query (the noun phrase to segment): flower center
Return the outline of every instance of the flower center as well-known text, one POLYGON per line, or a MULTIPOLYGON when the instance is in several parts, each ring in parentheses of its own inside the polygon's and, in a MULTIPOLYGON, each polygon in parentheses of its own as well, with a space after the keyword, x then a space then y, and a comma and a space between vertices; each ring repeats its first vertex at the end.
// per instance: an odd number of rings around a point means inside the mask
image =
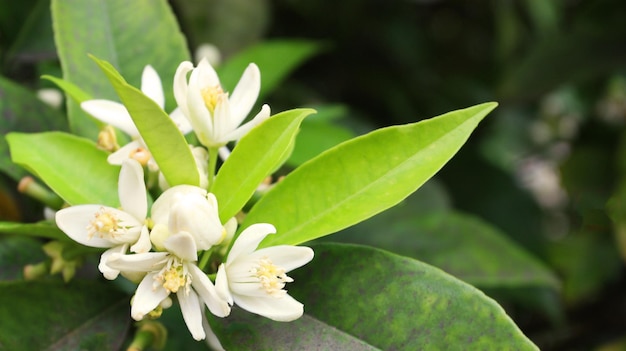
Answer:
POLYGON ((129 154, 129 158, 131 158, 137 161, 143 166, 147 165, 148 161, 152 158, 151 154, 146 148, 142 147, 137 147, 136 149, 132 150, 129 154))
POLYGON ((214 86, 205 88, 201 90, 201 94, 205 104, 209 111, 213 114, 217 104, 222 99, 225 94, 222 89, 220 85, 216 85, 214 86))
POLYGON ((183 264, 181 260, 173 256, 155 278, 165 289, 172 293, 176 293, 181 287, 185 287, 186 292, 190 291, 191 277, 185 266, 183 264))
POLYGON ((94 217, 89 223, 87 227, 88 237, 91 238, 96 235, 100 238, 111 238, 118 234, 122 232, 124 228, 120 226, 119 219, 110 211, 103 207, 97 212, 96 212, 94 217))
POLYGON ((284 268, 274 265, 270 259, 266 257, 259 260, 256 266, 251 269, 251 273, 258 278, 263 289, 270 295, 276 297, 283 297, 287 292, 283 288, 287 282, 291 282, 294 280, 287 276, 284 268))

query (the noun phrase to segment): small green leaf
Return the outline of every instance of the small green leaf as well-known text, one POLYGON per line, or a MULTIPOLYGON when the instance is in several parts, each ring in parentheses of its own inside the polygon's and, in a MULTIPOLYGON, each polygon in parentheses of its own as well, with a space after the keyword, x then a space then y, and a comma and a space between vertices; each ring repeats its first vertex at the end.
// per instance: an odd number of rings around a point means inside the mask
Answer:
POLYGON ((47 221, 42 221, 35 223, 2 222, 0 222, 0 233, 7 234, 14 234, 24 236, 28 236, 46 238, 60 240, 67 240, 68 238, 53 222, 47 221))
POLYGON ((48 80, 54 83, 74 100, 79 103, 93 98, 76 85, 68 81, 52 76, 48 75, 44 75, 40 78, 48 80))
MULTIPOLYGON (((11 132, 34 132, 56 130, 68 130, 67 121, 63 115, 41 101, 32 93, 17 84, 0 76, 0 116, 0 134, 5 135, 11 132)), ((8 146, 4 138, 0 138, 0 170, 7 173, 16 181, 25 175, 24 170, 14 164, 10 159, 8 146)))
POLYGON ((258 101, 262 101, 264 96, 268 94, 298 66, 320 50, 320 44, 311 41, 295 40, 277 40, 275 41, 265 41, 250 48, 236 55, 230 59, 222 66, 217 69, 219 73, 220 79, 222 86, 232 91, 239 80, 243 71, 251 63, 256 63, 262 73, 261 85, 261 89, 258 101))
POLYGON ((0 282, 0 300, 5 302, 0 310, 0 344, 4 350, 75 350, 80 349, 81 344, 99 335, 104 335, 105 349, 116 350, 120 348, 130 324, 128 301, 127 297, 112 288, 111 284, 75 280, 68 284, 57 281, 30 281, 0 282))
MULTIPOLYGON (((162 79, 168 111, 174 107, 172 79, 179 63, 189 59, 189 52, 184 37, 166 0, 135 0, 130 2, 125 0, 52 0, 51 7, 55 41, 63 73, 63 79, 82 88, 89 95, 99 99, 115 99, 115 92, 107 81, 102 78, 97 67, 88 57, 89 53, 108 61, 118 68, 133 86, 138 86, 141 80, 141 75, 145 65, 151 64, 162 79)), ((95 139, 98 131, 96 122, 81 110, 77 102, 69 100, 68 105, 68 115, 72 132, 95 139)))
POLYGON ((119 207, 118 186, 119 167, 108 164, 106 152, 97 148, 96 144, 89 140, 62 132, 47 132, 34 134, 10 133, 7 137, 11 152, 12 160, 16 163, 21 165, 32 172, 45 182, 49 187, 70 205, 87 204, 101 204, 115 207, 119 207))
POLYGON ((335 232, 368 218, 396 204, 416 190, 438 171, 460 149, 476 126, 498 104, 486 103, 416 123, 381 129, 340 144, 306 163, 287 176, 255 205, 245 219, 242 229, 254 223, 272 223, 277 229, 277 235, 269 236, 261 243, 262 247, 283 244, 299 244, 335 232))
POLYGON ((183 135, 169 116, 161 107, 135 87, 129 85, 110 63, 91 56, 107 76, 130 114, 143 139, 170 186, 182 184, 199 185, 200 176, 190 149, 183 135))
POLYGON ((290 274, 296 281, 288 287, 289 293, 304 304, 306 313, 323 322, 383 350, 439 350, 461 345, 463 349, 522 350, 537 350, 536 346, 526 337, 498 304, 475 288, 433 267, 415 260, 364 246, 333 244, 312 245, 316 255, 312 262, 290 274))
POLYGON ((297 109, 280 113, 270 118, 252 130, 238 142, 232 153, 220 169, 216 177, 212 191, 218 199, 220 218, 224 223, 238 212, 250 198, 262 180, 274 170, 298 132, 299 127, 304 118, 315 111, 311 109, 297 109))
POLYGON ((239 350, 272 350, 276 351, 283 350, 335 350, 372 351, 381 350, 353 336, 321 321, 309 315, 304 315, 300 319, 288 323, 278 322, 256 315, 235 307, 230 315, 226 318, 215 322, 212 326, 217 335, 222 335, 221 342, 225 349, 234 351, 239 350))

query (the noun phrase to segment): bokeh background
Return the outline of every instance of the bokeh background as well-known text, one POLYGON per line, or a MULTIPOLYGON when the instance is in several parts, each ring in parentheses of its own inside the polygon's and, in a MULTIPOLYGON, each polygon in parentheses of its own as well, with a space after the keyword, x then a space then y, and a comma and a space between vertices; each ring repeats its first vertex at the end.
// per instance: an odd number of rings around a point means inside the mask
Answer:
MULTIPOLYGON (((332 236, 329 240, 365 242, 424 260, 474 284, 501 303, 524 332, 543 350, 626 350, 626 218, 624 190, 626 170, 624 127, 626 120, 626 2, 618 0, 496 0, 492 1, 392 0, 297 1, 293 0, 170 0, 193 54, 208 43, 218 49, 222 61, 262 42, 291 39, 313 44, 316 50, 265 98, 275 112, 301 106, 317 107, 326 119, 305 126, 297 154, 283 171, 298 164, 311 143, 336 142, 380 127, 414 122, 487 101, 497 101, 501 105, 485 119, 458 155, 431 181, 406 202, 360 226, 332 236), (523 283, 506 281, 507 257, 498 253, 498 246, 481 235, 493 231, 535 260, 560 282, 554 286, 532 276, 523 283), (462 271, 464 263, 483 271, 462 271), (437 217, 440 212, 455 213, 454 217, 437 217), (492 279, 475 279, 476 274, 492 279)), ((25 0, 0 2, 0 74, 35 91, 53 85, 38 78, 43 74, 61 75, 55 52, 47 1, 25 0)), ((0 220, 34 221, 40 218, 39 205, 16 193, 14 180, 3 175, 0 184, 0 220)), ((279 52, 272 58, 278 66, 285 59, 279 52)))

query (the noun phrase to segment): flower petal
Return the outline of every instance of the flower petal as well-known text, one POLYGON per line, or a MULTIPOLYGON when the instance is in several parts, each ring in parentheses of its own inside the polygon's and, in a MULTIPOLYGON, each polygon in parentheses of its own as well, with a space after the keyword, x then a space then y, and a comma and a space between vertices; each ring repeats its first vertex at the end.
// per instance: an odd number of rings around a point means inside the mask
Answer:
MULTIPOLYGON (((213 129, 212 142, 216 145, 221 146, 225 144, 230 141, 224 137, 228 135, 234 129, 239 125, 237 124, 232 127, 230 122, 232 118, 230 110, 230 106, 229 101, 226 95, 221 95, 218 99, 213 115, 213 129)), ((207 146, 213 146, 212 144, 207 146)))
POLYGON ((202 325, 206 335, 205 341, 211 350, 218 351, 225 351, 218 338, 212 330, 206 317, 204 309, 202 309, 202 325))
POLYGON ((137 289, 132 303, 131 312, 131 317, 136 320, 141 320, 145 315, 153 310, 169 295, 169 291, 159 284, 154 284, 157 273, 148 273, 142 280, 137 289))
POLYGON ((129 254, 126 255, 122 254, 111 254, 106 263, 110 268, 117 269, 121 271, 142 272, 152 272, 161 269, 166 263, 167 259, 170 254, 167 252, 145 252, 147 253, 129 254))
POLYGON ((184 116, 188 117, 189 113, 187 105, 187 89, 188 91, 187 74, 194 69, 192 62, 187 61, 183 61, 178 67, 175 73, 174 79, 173 90, 175 99, 184 116))
POLYGON ((267 247, 254 252, 247 258, 252 259, 267 257, 271 260, 274 265, 281 267, 287 272, 304 265, 311 261, 315 255, 311 248, 302 246, 280 245, 279 246, 267 247))
POLYGON ((196 244, 193 238, 190 234, 185 232, 181 232, 173 235, 167 238, 164 243, 165 248, 170 252, 180 258, 186 261, 193 262, 197 261, 197 251, 196 244))
POLYGON ((143 226, 142 226, 140 235, 136 243, 130 248, 132 252, 139 253, 145 253, 151 250, 151 243, 149 231, 146 225, 145 225, 143 226))
POLYGON ((250 112, 256 101, 260 92, 261 80, 259 68, 256 64, 252 63, 247 67, 232 93, 230 97, 231 114, 229 130, 233 130, 242 123, 250 112))
POLYGON ((194 264, 189 264, 188 269, 192 277, 192 286, 212 313, 219 317, 225 317, 229 315, 231 310, 227 300, 221 298, 218 294, 214 285, 204 272, 194 264))
POLYGON ((268 105, 263 105, 261 111, 251 120, 228 134, 223 138, 229 140, 239 140, 251 130, 257 126, 270 117, 270 109, 268 105))
POLYGON ((229 290, 229 286, 228 281, 225 265, 223 263, 219 266, 215 281, 215 285, 216 291, 219 297, 227 302, 232 306, 234 302, 232 296, 229 290))
POLYGON ((125 106, 118 102, 107 100, 88 100, 81 103, 81 108, 88 113, 97 119, 103 122, 118 128, 133 138, 139 137, 139 132, 136 127, 125 106))
POLYGON ((125 254, 128 249, 128 244, 118 245, 107 250, 102 254, 98 267, 100 271, 106 279, 111 280, 116 279, 120 272, 119 270, 111 268, 107 265, 107 261, 112 254, 116 253, 121 255, 125 254))
POLYGON ((242 308, 248 311, 268 318, 277 321, 285 322, 292 321, 301 317, 304 311, 304 306, 299 302, 289 295, 278 298, 272 296, 264 297, 234 295, 234 302, 242 308))
POLYGON ((168 224, 171 208, 174 203, 179 200, 180 196, 191 193, 196 193, 206 197, 207 193, 205 189, 195 186, 183 184, 172 187, 162 193, 153 204, 151 210, 151 217, 155 223, 164 224, 168 224))
POLYGON ((265 223, 258 223, 252 225, 244 230, 236 239, 231 249, 228 254, 228 257, 226 263, 226 267, 231 262, 237 259, 241 255, 247 255, 253 252, 264 238, 269 234, 277 233, 273 225, 265 223))
POLYGON ((211 203, 206 197, 196 193, 188 193, 190 194, 181 195, 171 208, 169 223, 169 230, 173 233, 186 232, 192 235, 196 245, 196 250, 206 250, 218 243, 223 239, 223 227, 220 222, 216 203, 211 203))
POLYGON ((107 157, 107 163, 114 165, 121 165, 125 159, 129 159, 132 152, 141 147, 143 147, 143 145, 139 140, 135 140, 125 145, 107 157))
POLYGON ((152 100, 158 104, 163 109, 165 105, 165 100, 161 80, 158 74, 151 65, 146 65, 144 69, 142 74, 141 85, 141 91, 152 100))
POLYGON ((200 88, 194 81, 190 80, 190 82, 187 93, 187 104, 189 111, 187 116, 199 141, 206 146, 210 146, 214 134, 213 125, 213 116, 206 106, 203 97, 202 97, 200 88))
POLYGON ((201 308, 203 308, 200 303, 197 294, 192 290, 186 292, 185 289, 180 289, 177 293, 177 295, 183 318, 192 336, 196 340, 202 340, 206 337, 202 324, 201 308))
POLYGON ((192 73, 192 75, 190 78, 190 83, 193 77, 197 81, 200 88, 212 87, 221 86, 217 72, 215 70, 205 57, 198 64, 192 73))
POLYGON ((127 159, 123 161, 119 176, 118 190, 118 194, 121 206, 124 211, 134 216, 138 221, 142 222, 145 220, 147 213, 147 200, 146 189, 144 183, 144 174, 143 169, 140 163, 133 159, 127 159))
POLYGON ((130 220, 127 223, 131 225, 137 225, 137 221, 129 215, 124 212, 114 208, 100 205, 90 205, 79 205, 59 210, 55 215, 56 225, 73 240, 86 246, 102 248, 117 246, 116 242, 107 238, 101 238, 97 236, 90 237, 87 229, 94 217, 96 213, 103 209, 107 211, 111 211, 115 217, 122 217, 126 220, 130 220))

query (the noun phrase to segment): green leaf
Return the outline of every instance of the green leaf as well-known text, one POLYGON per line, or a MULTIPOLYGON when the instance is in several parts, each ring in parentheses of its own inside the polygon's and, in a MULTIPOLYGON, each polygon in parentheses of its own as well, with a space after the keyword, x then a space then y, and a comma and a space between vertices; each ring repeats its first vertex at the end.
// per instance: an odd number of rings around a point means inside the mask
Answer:
POLYGON ((183 135, 167 113, 156 103, 136 88, 128 84, 109 62, 92 57, 107 76, 130 114, 143 139, 170 186, 182 184, 199 185, 200 177, 196 164, 190 149, 183 135))
POLYGON ((273 41, 265 41, 250 48, 236 55, 230 59, 222 66, 217 69, 219 73, 221 83, 224 88, 232 91, 248 64, 255 63, 259 68, 262 74, 260 95, 257 101, 262 101, 264 96, 268 94, 298 66, 320 50, 321 46, 317 43, 311 41, 297 40, 277 40, 273 41))
POLYGON ((369 351, 381 350, 353 336, 321 321, 309 315, 305 315, 295 321, 287 323, 274 321, 248 312, 235 307, 227 318, 214 323, 212 327, 218 335, 223 335, 221 342, 225 349, 230 350, 286 350, 336 350, 369 351))
POLYGON ((296 109, 280 113, 270 118, 252 130, 238 142, 232 153, 220 169, 216 177, 212 191, 215 195, 219 204, 220 219, 224 222, 231 218, 241 209, 254 193, 256 189, 265 177, 271 173, 282 159, 289 146, 293 141, 304 118, 315 111, 311 109, 296 109))
POLYGON ((7 138, 11 151, 11 155, 14 162, 21 165, 39 177, 56 193, 70 205, 87 204, 101 204, 115 207, 119 206, 117 187, 119 172, 119 167, 108 164, 106 152, 97 148, 96 144, 89 140, 62 132, 47 132, 34 134, 10 133, 7 138))
MULTIPOLYGON (((475 288, 433 267, 415 260, 364 246, 333 244, 318 244, 312 246, 316 257, 307 265, 289 274, 296 281, 288 286, 289 293, 305 305, 305 315, 310 317, 301 322, 306 325, 315 320, 333 341, 340 342, 347 335, 374 348, 385 350, 442 350, 457 346, 463 349, 518 350, 537 350, 536 346, 526 337, 498 304, 475 288), (339 333, 330 333, 326 327, 334 327, 339 333)), ((227 326, 222 329, 215 328, 223 343, 231 342, 235 349, 246 349, 251 339, 261 345, 271 345, 272 350, 307 349, 299 344, 301 338, 305 344, 310 332, 287 323, 283 324, 281 329, 264 334, 273 323, 258 318, 231 324, 227 317, 221 324, 227 326)))
POLYGON ((23 279, 23 270, 25 265, 37 263, 42 261, 47 257, 42 250, 40 241, 27 237, 11 236, 0 237, 0 281, 11 280, 19 280, 23 279))
POLYGON ((0 300, 6 302, 0 312, 0 345, 8 350, 73 350, 82 349, 83 343, 87 344, 95 337, 99 337, 108 350, 116 350, 120 348, 130 324, 128 300, 124 295, 112 289, 110 284, 74 280, 69 285, 58 281, 0 282, 0 300))
POLYGON ((40 78, 48 80, 54 83, 75 101, 79 103, 93 98, 76 85, 70 82, 53 76, 48 75, 44 75, 40 78))
MULTIPOLYGON (((8 133, 17 131, 26 132, 33 132, 55 130, 67 130, 67 122, 62 114, 42 102, 33 94, 22 87, 0 76, 0 116, 0 134, 5 135, 8 133)), ((0 170, 11 176, 14 180, 18 180, 26 174, 23 169, 17 166, 10 160, 9 149, 7 144, 4 138, 0 138, 0 170)))
POLYGON ((7 234, 15 234, 25 236, 29 236, 46 238, 60 240, 67 240, 68 238, 53 222, 47 221, 42 221, 35 223, 2 222, 0 222, 0 233, 7 234))
POLYGON ((498 229, 476 217, 452 211, 434 213, 421 216, 417 213, 403 216, 395 215, 395 207, 387 211, 334 235, 332 240, 369 245, 414 258, 435 266, 473 285, 481 287, 504 287, 543 286, 558 290, 560 286, 559 281, 547 267, 512 241, 498 229))
POLYGON ((280 244, 299 244, 335 232, 368 218, 396 204, 416 190, 438 171, 460 148, 480 121, 496 107, 497 103, 486 103, 416 123, 381 129, 340 144, 306 163, 287 176, 255 205, 245 219, 242 228, 254 223, 272 223, 277 229, 277 235, 269 236, 261 243, 262 247, 280 244))
MULTIPOLYGON (((152 65, 161 77, 166 98, 166 108, 169 112, 174 106, 172 79, 179 63, 190 58, 185 39, 166 0, 138 0, 130 2, 123 0, 53 0, 51 5, 55 40, 65 80, 82 88, 87 94, 100 99, 115 99, 115 92, 107 81, 103 79, 97 67, 88 57, 89 53, 110 62, 119 69, 132 85, 139 86, 143 69, 148 64, 152 65)), ((94 120, 86 115, 74 101, 68 101, 68 114, 72 132, 95 139, 98 130, 94 120)))

